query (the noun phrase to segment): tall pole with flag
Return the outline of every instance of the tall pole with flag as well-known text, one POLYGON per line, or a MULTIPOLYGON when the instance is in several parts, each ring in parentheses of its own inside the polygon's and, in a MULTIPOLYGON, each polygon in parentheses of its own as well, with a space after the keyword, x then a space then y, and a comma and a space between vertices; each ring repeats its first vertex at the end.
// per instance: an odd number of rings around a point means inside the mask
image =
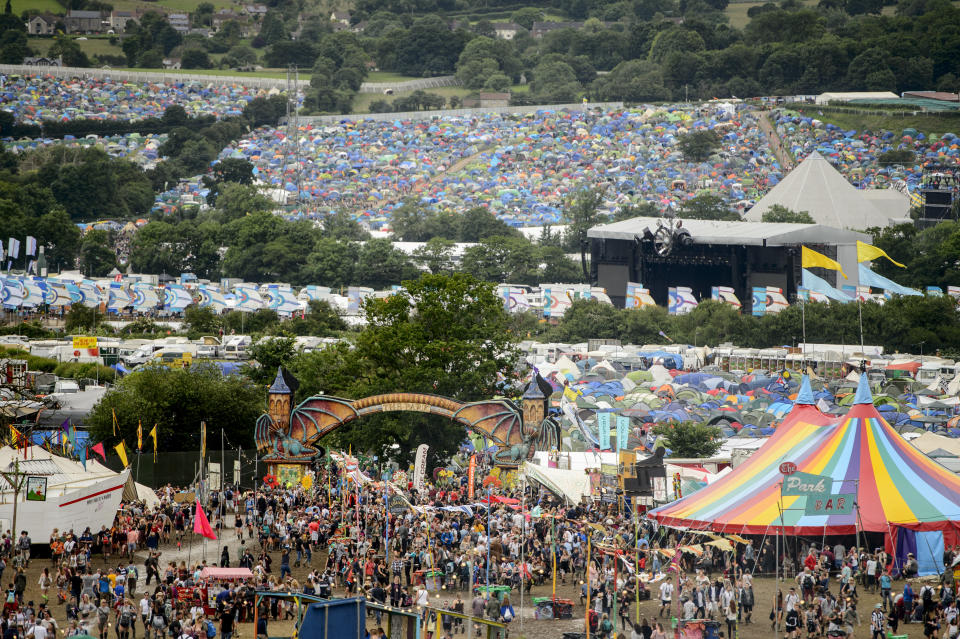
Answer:
POLYGON ((136 481, 139 481, 139 470, 141 463, 141 455, 143 447, 143 442, 142 421, 138 420, 137 435, 137 460, 136 481))
MULTIPOLYGON (((842 275, 844 279, 848 279, 842 268, 840 263, 824 255, 805 246, 801 246, 801 267, 804 269, 811 268, 820 268, 837 271, 842 275)), ((805 330, 805 302, 801 303, 802 321, 802 327, 804 338, 804 343, 806 343, 805 330)), ((862 313, 860 316, 860 326, 861 348, 863 344, 862 313)), ((857 294, 858 304, 858 308, 860 303, 859 296, 857 294)))

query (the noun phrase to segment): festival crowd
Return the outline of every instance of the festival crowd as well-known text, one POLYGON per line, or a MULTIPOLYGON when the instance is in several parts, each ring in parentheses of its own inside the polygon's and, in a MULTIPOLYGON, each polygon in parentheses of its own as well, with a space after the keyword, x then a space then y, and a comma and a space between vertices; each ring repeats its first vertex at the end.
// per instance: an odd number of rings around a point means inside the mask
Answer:
MULTIPOLYGON (((194 502, 178 500, 173 488, 160 489, 160 505, 124 504, 110 530, 53 531, 47 552, 31 558, 31 548, 43 550, 25 531, 15 540, 9 532, 1 538, 0 581, 6 576, 2 639, 52 639, 57 635, 133 639, 231 639, 240 624, 256 620, 257 639, 268 636, 268 623, 297 618, 292 600, 255 596, 257 591, 292 592, 323 597, 361 595, 387 609, 408 609, 423 615, 429 629, 442 628, 444 637, 465 632, 469 626, 446 610, 509 625, 519 616, 519 600, 531 593, 579 592, 579 603, 589 609, 590 636, 664 639, 677 620, 710 620, 734 638, 742 624, 767 623, 790 639, 855 636, 896 634, 902 623, 921 623, 926 637, 949 639, 958 635, 958 611, 952 576, 927 582, 915 579, 919 567, 911 554, 902 575, 893 576, 893 558, 884 551, 817 540, 710 534, 664 528, 613 503, 567 506, 536 485, 501 487, 486 506, 487 492, 479 489, 474 501, 465 485, 426 485, 421 489, 369 480, 359 487, 334 465, 317 470, 311 489, 265 485, 242 494, 231 488, 207 495, 205 513, 218 533, 219 567, 249 568, 245 577, 228 580, 204 577, 207 561, 192 561, 194 502), (785 580, 771 601, 757 601, 753 578, 777 573, 785 580), (36 598, 26 597, 29 564, 40 570, 36 598), (879 593, 882 601, 868 612, 857 607, 863 592, 879 593), (639 602, 653 599, 658 615, 640 615, 639 602)), ((376 626, 371 637, 383 637, 382 609, 368 610, 376 626)), ((960 549, 948 548, 943 561, 949 567, 960 549)))

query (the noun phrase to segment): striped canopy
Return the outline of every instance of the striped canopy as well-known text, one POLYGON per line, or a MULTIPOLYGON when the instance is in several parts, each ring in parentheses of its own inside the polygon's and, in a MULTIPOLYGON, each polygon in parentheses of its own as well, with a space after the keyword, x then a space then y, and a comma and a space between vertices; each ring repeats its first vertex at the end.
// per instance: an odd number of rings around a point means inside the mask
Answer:
POLYGON ((718 532, 753 534, 854 534, 857 530, 892 533, 895 526, 915 530, 957 530, 960 526, 960 478, 912 447, 875 410, 866 379, 863 375, 853 407, 845 417, 823 424, 827 418, 810 406, 803 408, 804 418, 792 420, 797 407, 768 441, 743 464, 721 479, 688 497, 651 511, 650 516, 665 525, 718 532), (849 514, 809 515, 805 514, 806 496, 781 496, 782 476, 778 467, 785 461, 794 462, 798 471, 832 478, 832 494, 856 493, 858 509, 849 514))

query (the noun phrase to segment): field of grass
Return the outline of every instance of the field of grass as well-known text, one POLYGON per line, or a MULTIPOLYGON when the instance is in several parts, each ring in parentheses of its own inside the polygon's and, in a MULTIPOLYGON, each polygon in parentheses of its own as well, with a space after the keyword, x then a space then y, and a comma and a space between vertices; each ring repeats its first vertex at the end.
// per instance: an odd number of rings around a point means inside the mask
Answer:
MULTIPOLYGON (((87 37, 87 40, 79 40, 76 42, 80 47, 88 56, 99 55, 123 55, 119 40, 116 45, 111 45, 108 37, 87 37)), ((28 37, 28 46, 41 55, 45 55, 48 50, 54 41, 52 38, 28 37)))
MULTIPOLYGON (((379 100, 385 100, 391 103, 398 98, 407 97, 413 92, 398 92, 391 96, 386 96, 381 94, 369 93, 358 94, 353 104, 353 113, 368 113, 372 102, 379 100)), ((459 87, 441 87, 427 90, 425 92, 441 95, 448 99, 455 96, 462 98, 471 93, 470 90, 459 87)))
POLYGON ((373 71, 369 73, 364 81, 374 83, 399 82, 403 82, 421 79, 416 77, 403 75, 398 73, 379 71, 373 71))
MULTIPOLYGON (((730 2, 724 12, 729 18, 731 26, 740 29, 744 28, 748 24, 750 20, 747 13, 750 8, 763 5, 767 1, 752 1, 748 0, 743 2, 730 2)), ((818 0, 802 0, 803 5, 812 7, 816 6, 818 0)))
POLYGON ((872 131, 887 130, 892 131, 898 135, 906 128, 913 128, 928 135, 932 134, 939 135, 948 132, 956 133, 960 128, 960 118, 954 117, 947 117, 937 114, 921 115, 915 116, 910 114, 902 115, 868 115, 851 113, 825 112, 821 115, 815 106, 810 106, 808 110, 810 114, 826 123, 832 123, 846 130, 853 129, 859 131, 868 130, 872 131))
POLYGON ((24 10, 35 10, 40 12, 61 13, 65 12, 64 7, 54 0, 11 0, 12 9, 14 14, 20 16, 24 10))

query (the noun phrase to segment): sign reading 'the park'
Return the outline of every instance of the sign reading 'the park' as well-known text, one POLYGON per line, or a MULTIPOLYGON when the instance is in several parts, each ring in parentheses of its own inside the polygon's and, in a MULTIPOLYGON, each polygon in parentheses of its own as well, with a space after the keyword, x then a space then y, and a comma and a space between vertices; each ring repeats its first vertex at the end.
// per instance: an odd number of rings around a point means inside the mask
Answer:
POLYGON ((832 478, 801 472, 796 472, 783 478, 782 493, 783 496, 823 496, 827 495, 831 492, 832 484, 832 478))

